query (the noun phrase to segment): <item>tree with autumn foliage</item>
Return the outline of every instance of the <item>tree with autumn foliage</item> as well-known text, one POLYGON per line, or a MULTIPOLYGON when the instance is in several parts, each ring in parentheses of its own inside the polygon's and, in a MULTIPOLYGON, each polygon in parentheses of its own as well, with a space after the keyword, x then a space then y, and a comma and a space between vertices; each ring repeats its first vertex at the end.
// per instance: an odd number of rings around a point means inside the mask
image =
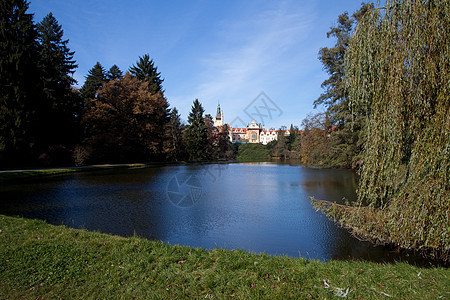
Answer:
POLYGON ((167 113, 168 104, 161 92, 153 93, 148 89, 148 82, 140 80, 127 73, 124 78, 103 83, 102 89, 98 90, 96 99, 91 100, 91 106, 84 118, 84 123, 88 131, 88 137, 85 146, 90 152, 88 162, 97 162, 102 163, 158 160, 163 158, 163 151, 165 135, 165 127, 169 119, 167 113))
POLYGON ((218 160, 231 159, 233 155, 233 151, 231 147, 231 143, 229 137, 229 133, 227 124, 221 126, 215 127, 213 118, 210 114, 206 114, 204 120, 205 118, 205 124, 207 128, 207 146, 205 150, 206 154, 206 158, 209 160, 218 160))

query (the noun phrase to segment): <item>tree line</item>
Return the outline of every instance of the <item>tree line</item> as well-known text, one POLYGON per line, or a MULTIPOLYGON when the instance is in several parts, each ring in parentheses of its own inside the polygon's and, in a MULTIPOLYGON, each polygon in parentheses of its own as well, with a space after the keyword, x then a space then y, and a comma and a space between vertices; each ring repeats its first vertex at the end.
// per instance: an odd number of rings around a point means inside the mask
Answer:
MULTIPOLYGON (((25 0, 1 1, 1 22, 2 34, 0 66, 1 78, 1 90, 0 117, 1 122, 0 151, 0 162, 2 167, 45 165, 45 166, 163 160, 201 160, 234 159, 238 152, 238 147, 230 144, 227 138, 228 128, 214 129, 212 116, 205 114, 200 102, 195 99, 187 124, 183 124, 176 108, 171 108, 164 95, 163 80, 154 62, 146 53, 125 73, 115 64, 107 71, 98 61, 89 71, 80 90, 73 88, 75 81, 72 76, 77 68, 73 52, 68 47, 68 40, 64 40, 62 27, 50 12, 40 23, 34 24, 32 15, 27 13, 28 5, 25 0)), ((320 57, 331 76, 324 84, 328 91, 314 103, 328 106, 327 112, 309 117, 302 122, 302 131, 291 125, 289 138, 279 134, 278 141, 272 142, 266 147, 269 154, 264 157, 299 158, 303 164, 342 167, 352 167, 362 146, 357 142, 359 138, 359 128, 346 104, 348 100, 342 87, 342 62, 354 19, 345 14, 339 17, 339 25, 327 34, 339 37, 335 48, 321 48, 320 57)), ((247 153, 244 157, 253 158, 247 153)))
POLYGON ((227 128, 215 130, 211 115, 206 115, 199 101, 195 99, 187 124, 183 124, 176 108, 171 108, 164 94, 161 75, 153 60, 148 54, 143 55, 125 74, 114 64, 107 72, 98 61, 89 71, 81 89, 72 88, 75 83, 73 75, 77 67, 73 52, 68 47, 68 40, 64 40, 62 27, 51 12, 38 24, 33 23, 33 15, 28 13, 29 4, 22 0, 2 0, 0 6, 0 122, 0 167, 34 166, 38 165, 53 166, 167 160, 210 160, 232 158, 234 153, 227 138, 227 128))
POLYGON ((335 44, 332 48, 324 47, 319 50, 318 57, 329 77, 322 83, 322 87, 325 91, 313 102, 314 108, 322 107, 325 111, 308 115, 301 123, 300 129, 291 125, 289 137, 278 136, 278 140, 273 142, 268 145, 272 157, 293 158, 299 159, 302 164, 326 167, 357 168, 363 162, 363 139, 362 130, 366 121, 366 110, 362 107, 357 111, 350 106, 349 92, 345 84, 346 70, 345 56, 354 32, 364 15, 369 11, 374 8, 374 4, 363 4, 360 9, 351 16, 346 12, 338 16, 337 23, 327 33, 327 38, 335 38, 335 44))

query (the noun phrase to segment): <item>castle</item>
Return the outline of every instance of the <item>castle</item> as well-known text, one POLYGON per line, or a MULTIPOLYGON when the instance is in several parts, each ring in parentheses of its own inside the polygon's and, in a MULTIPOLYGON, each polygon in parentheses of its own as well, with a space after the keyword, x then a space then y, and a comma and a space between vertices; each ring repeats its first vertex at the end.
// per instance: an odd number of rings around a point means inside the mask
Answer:
MULTIPOLYGON (((261 124, 259 124, 253 119, 252 122, 244 128, 231 128, 231 125, 225 124, 228 128, 229 132, 229 138, 232 143, 261 143, 264 145, 266 145, 272 141, 278 139, 278 130, 265 130, 261 124)), ((216 116, 214 119, 214 126, 217 128, 224 126, 223 111, 218 104, 216 116)), ((282 133, 285 136, 289 136, 291 131, 287 130, 283 130, 282 133)))

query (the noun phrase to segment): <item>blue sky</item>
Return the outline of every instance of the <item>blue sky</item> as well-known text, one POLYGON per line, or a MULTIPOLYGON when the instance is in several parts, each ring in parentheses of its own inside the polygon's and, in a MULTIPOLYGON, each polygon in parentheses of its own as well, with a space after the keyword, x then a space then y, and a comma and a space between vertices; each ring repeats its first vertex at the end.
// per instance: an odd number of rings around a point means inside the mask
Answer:
POLYGON ((164 80, 165 95, 171 106, 179 109, 182 119, 186 120, 194 99, 198 98, 208 113, 215 115, 217 104, 223 109, 225 122, 240 127, 241 123, 249 123, 253 119, 264 124, 266 128, 278 128, 283 125, 299 125, 308 113, 314 112, 312 102, 322 94, 321 83, 328 77, 317 58, 320 47, 333 46, 334 40, 326 38, 326 33, 336 22, 338 15, 346 11, 351 14, 360 8, 362 2, 357 0, 237 1, 208 1, 204 0, 174 1, 61 0, 31 0, 29 12, 35 14, 34 21, 39 23, 47 13, 52 12, 64 30, 64 38, 69 40, 69 48, 75 52, 75 58, 79 67, 74 76, 80 86, 84 83, 84 77, 98 60, 107 70, 115 64, 125 71, 147 52, 155 62, 164 80), (250 111, 254 108, 259 114, 250 111))

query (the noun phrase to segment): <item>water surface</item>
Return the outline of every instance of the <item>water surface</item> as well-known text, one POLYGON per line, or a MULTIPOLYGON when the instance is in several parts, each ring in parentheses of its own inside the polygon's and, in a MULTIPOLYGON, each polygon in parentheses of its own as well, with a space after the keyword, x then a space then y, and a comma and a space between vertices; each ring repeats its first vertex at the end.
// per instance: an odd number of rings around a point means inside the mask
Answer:
MULTIPOLYGON (((98 171, 90 173, 78 173, 36 180, 25 183, 0 186, 0 213, 42 219, 52 224, 81 228, 125 236, 137 235, 176 244, 207 248, 223 247, 229 249, 241 249, 252 252, 326 260, 333 259, 363 259, 375 261, 389 261, 405 259, 401 254, 357 240, 344 229, 337 226, 321 213, 314 210, 308 197, 340 202, 355 199, 356 181, 355 174, 349 170, 312 169, 284 164, 266 163, 247 164, 219 164, 152 167, 143 169, 98 171)), ((406 257, 408 261, 416 258, 406 257)))

